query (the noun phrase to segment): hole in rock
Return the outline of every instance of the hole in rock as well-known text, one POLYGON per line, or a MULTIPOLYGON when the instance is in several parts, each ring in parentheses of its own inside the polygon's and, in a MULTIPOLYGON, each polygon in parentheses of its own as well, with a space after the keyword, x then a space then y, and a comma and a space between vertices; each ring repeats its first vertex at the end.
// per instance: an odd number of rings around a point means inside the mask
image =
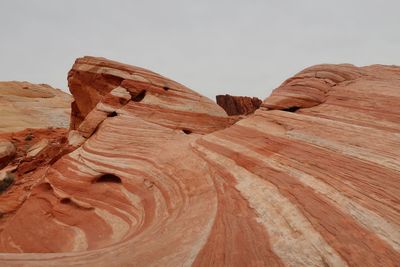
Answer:
POLYGON ((114 88, 120 85, 124 79, 120 77, 109 74, 103 73, 101 75, 103 79, 104 79, 107 84, 111 84, 112 86, 112 88, 114 88))
POLYGON ((163 88, 166 92, 167 91, 170 89, 168 86, 164 86, 163 88))
POLYGON ((186 134, 190 134, 193 132, 191 130, 187 129, 182 129, 182 131, 186 134))
POLYGON ((281 110, 284 111, 291 112, 295 112, 301 108, 296 106, 295 106, 291 106, 293 107, 289 107, 281 110))
POLYGON ((108 113, 107 117, 114 117, 118 115, 117 112, 113 111, 114 112, 108 113))
POLYGON ((120 178, 117 176, 113 174, 104 174, 94 180, 93 183, 120 183, 122 182, 120 178))
POLYGON ((51 183, 45 182, 43 183, 42 183, 37 186, 36 187, 35 189, 39 191, 52 191, 53 189, 51 185, 49 184, 51 183))
POLYGON ((143 89, 140 93, 134 96, 132 96, 131 100, 135 102, 139 102, 143 100, 146 94, 146 91, 144 90, 143 89))
POLYGON ((63 204, 67 204, 71 203, 71 199, 69 198, 63 198, 59 201, 63 204))

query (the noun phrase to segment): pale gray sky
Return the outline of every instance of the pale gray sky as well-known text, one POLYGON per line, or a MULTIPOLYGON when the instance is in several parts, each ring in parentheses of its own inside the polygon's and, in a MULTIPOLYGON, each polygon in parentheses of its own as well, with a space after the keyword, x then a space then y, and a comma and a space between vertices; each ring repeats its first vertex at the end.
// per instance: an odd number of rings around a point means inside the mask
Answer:
POLYGON ((216 94, 225 94, 257 96, 263 99, 285 79, 308 66, 320 63, 352 63, 356 65, 367 65, 376 63, 400 65, 400 0, 394 0, 275 0, 233 0, 229 1, 209 0, 198 1, 182 0, 149 1, 99 0, 28 0, 0 0, 0 80, 24 80, 36 83, 46 83, 67 91, 67 73, 76 58, 85 55, 101 56, 126 63, 147 68, 180 82, 213 99, 216 94))

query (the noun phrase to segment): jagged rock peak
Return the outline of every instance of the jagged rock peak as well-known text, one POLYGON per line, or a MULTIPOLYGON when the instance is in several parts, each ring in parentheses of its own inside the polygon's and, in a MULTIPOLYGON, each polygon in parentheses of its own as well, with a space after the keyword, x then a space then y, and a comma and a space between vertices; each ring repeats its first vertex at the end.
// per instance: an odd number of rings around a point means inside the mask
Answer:
POLYGON ((257 98, 258 97, 238 96, 232 96, 228 94, 224 95, 218 95, 216 96, 216 100, 217 104, 223 108, 229 116, 238 115, 247 115, 253 113, 254 113, 255 110, 259 108, 262 102, 263 101, 257 98))

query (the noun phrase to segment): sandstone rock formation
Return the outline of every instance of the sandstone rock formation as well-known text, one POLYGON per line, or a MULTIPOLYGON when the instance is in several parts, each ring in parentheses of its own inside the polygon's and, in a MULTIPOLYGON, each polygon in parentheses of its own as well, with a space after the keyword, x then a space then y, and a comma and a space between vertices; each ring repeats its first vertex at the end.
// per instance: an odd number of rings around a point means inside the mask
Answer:
POLYGON ((100 58, 85 57, 77 60, 69 74, 69 85, 74 98, 69 139, 57 142, 59 153, 47 154, 53 161, 16 177, 26 180, 0 196, 0 252, 0 265, 15 266, 240 266, 398 266, 400 259, 400 134, 400 111, 396 108, 400 102, 400 68, 379 65, 360 68, 350 65, 322 65, 309 68, 283 83, 262 105, 255 113, 237 122, 231 118, 216 104, 181 85, 149 71, 100 58), (30 185, 26 188, 22 187, 25 181, 30 185))
POLYGON ((227 94, 225 95, 218 95, 216 96, 216 100, 217 104, 223 108, 229 116, 236 115, 247 115, 252 113, 259 108, 262 102, 261 100, 256 97, 238 96, 232 96, 227 94))
POLYGON ((0 140, 0 169, 6 166, 9 162, 15 155, 16 151, 15 147, 10 141, 6 140, 0 140))
POLYGON ((69 121, 71 96, 57 89, 55 89, 45 84, 33 84, 26 82, 0 82, 0 132, 14 132, 23 130, 27 128, 43 128, 50 127, 63 128, 68 127, 69 121))
POLYGON ((7 160, 7 166, 0 170, 0 232, 1 232, 10 215, 14 213, 19 207, 29 196, 31 192, 31 188, 41 179, 43 175, 51 165, 52 163, 74 149, 67 144, 67 129, 60 128, 56 129, 47 129, 28 129, 14 133, 0 133, 0 140, 6 140, 13 145, 14 149, 13 156, 7 160))

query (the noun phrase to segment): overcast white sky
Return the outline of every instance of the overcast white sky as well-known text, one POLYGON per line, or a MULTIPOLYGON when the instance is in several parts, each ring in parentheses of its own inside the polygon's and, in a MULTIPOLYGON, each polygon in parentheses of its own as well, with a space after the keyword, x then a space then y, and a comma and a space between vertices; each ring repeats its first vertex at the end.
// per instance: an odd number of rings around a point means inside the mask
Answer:
POLYGON ((188 0, 149 1, 99 0, 58 0, 0 0, 0 80, 24 80, 36 83, 46 83, 67 91, 67 73, 76 58, 85 55, 101 56, 126 63, 147 68, 180 82, 213 99, 216 94, 225 94, 257 96, 263 99, 285 79, 308 66, 320 63, 352 63, 356 65, 367 65, 376 63, 400 65, 400 0, 292 0, 266 0, 262 1, 242 0, 221 1, 215 0, 192 1, 188 0))

